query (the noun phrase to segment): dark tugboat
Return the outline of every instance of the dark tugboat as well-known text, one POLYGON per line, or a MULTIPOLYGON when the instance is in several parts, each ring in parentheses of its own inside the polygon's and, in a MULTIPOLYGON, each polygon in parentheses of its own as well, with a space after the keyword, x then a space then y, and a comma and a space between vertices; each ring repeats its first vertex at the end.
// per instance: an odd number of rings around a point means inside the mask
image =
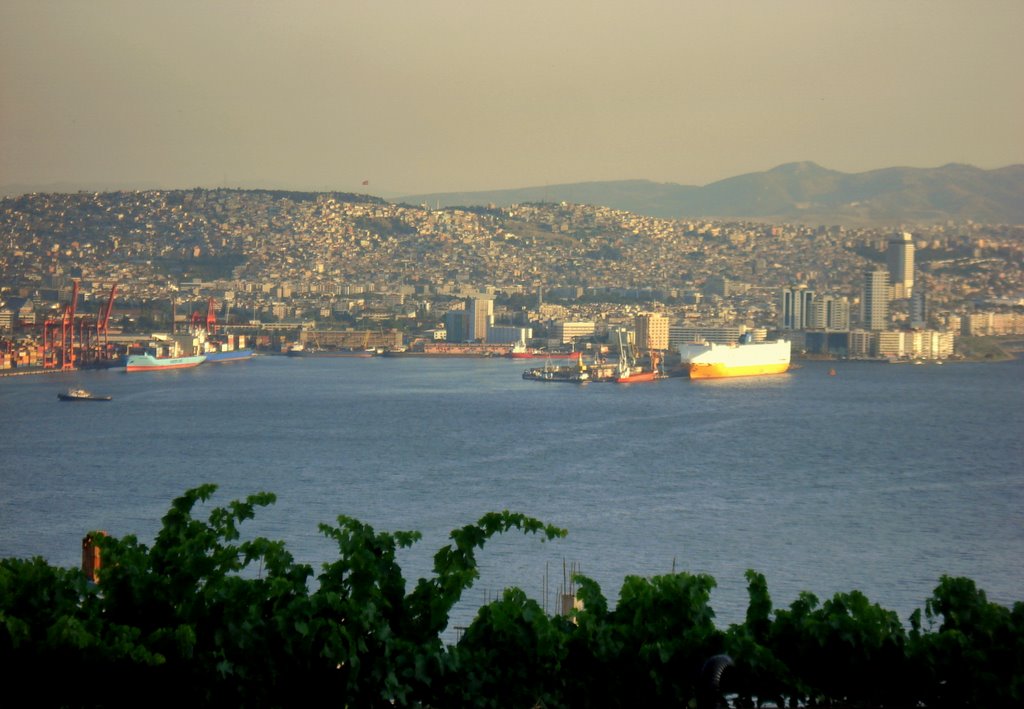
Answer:
POLYGON ((111 401, 113 397, 97 395, 83 389, 70 389, 66 392, 58 393, 58 399, 61 401, 111 401))

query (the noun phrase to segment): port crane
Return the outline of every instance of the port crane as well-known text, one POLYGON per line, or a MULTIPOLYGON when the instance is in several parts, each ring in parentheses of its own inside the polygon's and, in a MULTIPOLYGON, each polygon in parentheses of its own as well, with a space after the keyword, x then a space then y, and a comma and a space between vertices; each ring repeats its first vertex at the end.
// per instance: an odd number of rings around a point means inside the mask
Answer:
POLYGON ((79 323, 79 336, 81 359, 83 364, 91 362, 96 363, 108 361, 113 359, 113 353, 109 343, 109 323, 118 286, 117 281, 112 285, 109 297, 99 311, 95 319, 88 317, 82 318, 79 323))
POLYGON ((109 296, 96 317, 78 315, 77 306, 80 289, 80 281, 74 280, 70 301, 63 308, 59 317, 46 319, 43 324, 43 369, 60 369, 65 372, 74 369, 80 364, 113 359, 113 354, 109 342, 109 324, 118 287, 116 281, 112 286, 109 296))
POLYGON ((43 369, 54 369, 59 368, 63 371, 73 370, 75 365, 74 342, 74 329, 80 283, 77 279, 73 283, 71 301, 65 305, 59 318, 47 318, 43 324, 43 369))
POLYGON ((106 304, 101 313, 97 323, 97 336, 98 340, 102 337, 102 345, 105 351, 108 350, 109 342, 108 343, 109 322, 112 314, 114 301, 117 291, 118 283, 116 282, 112 285, 109 297, 106 304))
POLYGON ((207 305, 207 312, 205 317, 197 310, 192 312, 191 321, 192 331, 205 330, 207 334, 211 335, 215 333, 217 321, 215 312, 216 304, 214 297, 209 297, 207 305))

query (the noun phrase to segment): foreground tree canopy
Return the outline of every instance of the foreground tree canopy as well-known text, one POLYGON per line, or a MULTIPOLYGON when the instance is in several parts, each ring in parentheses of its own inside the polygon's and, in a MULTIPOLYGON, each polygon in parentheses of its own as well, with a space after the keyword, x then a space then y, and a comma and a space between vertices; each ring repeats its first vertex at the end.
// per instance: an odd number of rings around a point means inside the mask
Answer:
POLYGON ((324 703, 358 707, 383 705, 532 707, 591 706, 812 705, 890 707, 1001 707, 1021 704, 1024 690, 1024 602, 1010 609, 991 603, 970 579, 945 577, 905 628, 896 615, 852 590, 822 602, 805 592, 786 609, 774 609, 763 575, 747 572, 750 600, 745 622, 719 630, 708 602, 715 581, 708 575, 681 573, 651 578, 627 577, 612 609, 595 581, 577 576, 582 607, 571 615, 550 617, 518 588, 482 608, 457 645, 447 647, 440 639, 453 607, 478 576, 475 554, 492 536, 516 529, 552 540, 566 532, 514 512, 491 513, 451 534, 451 542, 434 556, 434 576, 407 587, 395 555, 421 538, 417 532, 380 533, 348 516, 319 529, 338 544, 339 559, 325 564, 314 585, 312 567, 296 563, 281 542, 258 538, 242 542, 238 526, 276 498, 266 492, 213 509, 205 522, 192 516, 194 506, 209 499, 217 488, 206 484, 175 499, 151 548, 131 538, 96 537, 103 556, 97 585, 76 569, 53 568, 40 559, 0 561, 0 660, 9 684, 38 706, 170 705, 289 706, 324 703))

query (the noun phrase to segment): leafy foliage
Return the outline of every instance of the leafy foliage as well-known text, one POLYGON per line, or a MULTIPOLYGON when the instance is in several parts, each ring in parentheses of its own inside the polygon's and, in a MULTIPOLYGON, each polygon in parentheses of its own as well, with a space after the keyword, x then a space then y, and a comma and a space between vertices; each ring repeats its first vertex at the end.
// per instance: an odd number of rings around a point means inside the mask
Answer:
POLYGON ((716 582, 708 575, 681 573, 650 578, 626 577, 613 609, 594 580, 577 576, 579 607, 568 616, 550 617, 519 589, 507 589, 500 599, 483 607, 458 644, 446 647, 440 638, 454 606, 479 577, 476 555, 494 535, 515 530, 553 540, 566 532, 515 512, 490 513, 451 533, 450 543, 435 554, 433 575, 408 586, 396 554, 421 540, 417 531, 382 533, 346 515, 319 530, 338 545, 338 559, 325 564, 316 580, 311 566, 296 563, 281 542, 258 538, 242 541, 240 526, 276 498, 265 492, 211 510, 205 522, 192 515, 197 504, 208 502, 217 488, 205 484, 175 499, 151 548, 133 538, 98 537, 103 560, 98 586, 90 585, 79 571, 53 568, 41 560, 0 559, 0 663, 38 705, 89 706, 135 703, 247 706, 292 706, 330 698, 349 706, 715 706, 725 690, 734 706, 1020 706, 1024 689, 1024 603, 1010 608, 992 604, 970 579, 944 577, 923 610, 911 616, 908 630, 893 613, 873 604, 860 592, 839 593, 824 602, 805 592, 784 609, 775 610, 763 575, 747 572, 750 601, 744 622, 719 631, 708 601, 716 582), (708 658, 720 658, 731 655, 708 672, 708 658))

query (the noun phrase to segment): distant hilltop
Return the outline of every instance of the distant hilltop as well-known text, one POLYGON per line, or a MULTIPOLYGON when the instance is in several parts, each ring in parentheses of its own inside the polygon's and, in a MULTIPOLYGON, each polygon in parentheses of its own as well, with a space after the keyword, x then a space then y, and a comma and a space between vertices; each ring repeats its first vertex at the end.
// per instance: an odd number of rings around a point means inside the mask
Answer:
POLYGON ((597 205, 649 216, 671 218, 736 218, 775 222, 827 224, 932 223, 950 220, 1000 224, 1024 224, 1024 165, 1013 165, 988 171, 960 163, 934 168, 895 167, 854 174, 827 169, 809 161, 781 165, 771 170, 732 177, 702 187, 638 180, 573 183, 491 191, 408 195, 392 201, 433 206, 477 206, 540 202, 567 202, 597 205))
MULTIPOLYGON (((651 217, 737 219, 771 223, 864 225, 869 226, 972 221, 987 224, 1024 225, 1024 165, 1012 165, 988 171, 960 163, 934 168, 894 167, 853 174, 828 169, 811 162, 796 162, 699 186, 636 180, 570 183, 502 190, 386 196, 387 201, 401 204, 455 207, 507 206, 512 204, 565 202, 605 207, 651 217)), ((58 193, 158 190, 154 186, 94 185, 88 187, 74 183, 55 183, 46 185, 6 185, 0 188, 0 196, 12 197, 34 193, 58 193)), ((382 201, 381 197, 324 190, 291 190, 235 186, 234 191, 287 195, 305 200, 323 194, 350 201, 382 201)))

